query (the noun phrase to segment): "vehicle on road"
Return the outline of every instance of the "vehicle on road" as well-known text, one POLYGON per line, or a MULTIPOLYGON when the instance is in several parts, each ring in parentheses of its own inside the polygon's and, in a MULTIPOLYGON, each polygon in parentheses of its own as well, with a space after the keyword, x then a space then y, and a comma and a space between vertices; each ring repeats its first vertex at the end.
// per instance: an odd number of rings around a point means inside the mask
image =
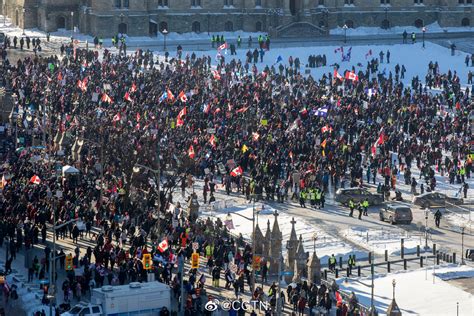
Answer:
POLYGON ((5 33, 1 32, 0 33, 0 47, 4 47, 3 46, 5 39, 5 33))
POLYGON ((335 197, 335 201, 345 205, 352 199, 356 203, 363 201, 367 198, 370 205, 377 205, 382 204, 384 200, 382 194, 374 194, 363 188, 349 188, 345 189, 337 189, 335 197))
POLYGON ((437 192, 427 192, 414 197, 412 201, 413 204, 421 207, 422 208, 441 207, 445 207, 447 202, 452 204, 459 205, 463 205, 463 199, 456 197, 450 197, 443 193, 437 192))
POLYGON ((64 316, 80 316, 85 315, 98 316, 121 315, 133 315, 148 316, 157 315, 165 306, 170 312, 171 308, 171 290, 169 286, 163 283, 155 282, 142 283, 134 282, 128 285, 118 286, 104 286, 100 288, 93 289, 90 303, 80 302, 67 312, 60 314, 64 316))
POLYGON ((413 215, 411 210, 408 206, 400 204, 388 204, 381 209, 379 213, 379 217, 381 221, 387 221, 392 224, 411 224, 413 219, 413 215))
POLYGON ((469 260, 474 261, 474 249, 467 249, 465 253, 465 258, 469 260))

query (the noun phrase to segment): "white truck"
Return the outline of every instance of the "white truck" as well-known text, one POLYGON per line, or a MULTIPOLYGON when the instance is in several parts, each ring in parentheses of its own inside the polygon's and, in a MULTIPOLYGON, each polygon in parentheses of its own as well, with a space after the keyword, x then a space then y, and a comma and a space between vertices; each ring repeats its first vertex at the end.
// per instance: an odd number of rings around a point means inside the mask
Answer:
POLYGON ((127 316, 131 315, 150 316, 157 316, 164 306, 170 311, 171 309, 171 290, 168 285, 154 281, 147 283, 139 283, 135 282, 128 285, 118 286, 105 286, 93 290, 90 304, 82 302, 74 306, 70 311, 60 314, 64 316, 80 316, 84 315, 99 316, 127 316))

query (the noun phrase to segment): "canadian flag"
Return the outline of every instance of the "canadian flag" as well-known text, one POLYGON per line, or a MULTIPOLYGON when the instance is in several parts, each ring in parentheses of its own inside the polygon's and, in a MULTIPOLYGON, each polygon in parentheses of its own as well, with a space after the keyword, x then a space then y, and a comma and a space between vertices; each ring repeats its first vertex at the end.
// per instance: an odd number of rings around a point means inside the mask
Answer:
POLYGON ((185 91, 181 91, 178 96, 179 100, 184 103, 188 101, 188 99, 184 92, 185 91))
POLYGON ((7 184, 8 183, 6 179, 5 180, 5 176, 3 174, 0 184, 0 188, 4 188, 7 184))
POLYGON ((213 78, 217 80, 220 80, 221 78, 220 73, 216 70, 212 70, 213 78))
POLYGON ((328 132, 332 132, 333 128, 328 125, 325 126, 321 128, 321 132, 324 133, 330 131, 328 132))
POLYGON ((182 118, 186 115, 187 111, 186 112, 186 107, 184 107, 179 113, 177 117, 177 124, 175 125, 180 126, 184 125, 184 120, 182 118))
POLYGON ((235 168, 231 171, 230 175, 231 173, 231 176, 236 177, 242 175, 243 171, 241 167, 239 166, 235 168))
POLYGON ((169 99, 172 103, 175 99, 175 98, 170 89, 167 89, 167 95, 168 101, 169 99))
POLYGON ((195 153, 193 145, 190 145, 190 146, 188 150, 188 156, 192 159, 196 158, 195 157, 195 153))
POLYGON ((121 120, 121 118, 120 113, 117 113, 113 118, 113 122, 116 122, 121 120))
POLYGON ((221 45, 217 47, 218 51, 225 49, 229 48, 228 47, 227 43, 226 42, 221 45))
POLYGON ((130 90, 132 93, 137 91, 137 87, 135 83, 135 81, 132 85, 130 90))
POLYGON ((384 142, 384 134, 382 130, 378 138, 371 148, 372 157, 376 155, 376 151, 377 147, 383 144, 384 142))
POLYGON ((345 78, 352 81, 358 81, 358 76, 353 72, 349 71, 347 72, 346 73, 345 78))
POLYGON ((132 100, 130 96, 129 92, 126 92, 124 96, 124 100, 130 102, 132 102, 132 100))
POLYGON ((41 179, 36 175, 35 175, 31 177, 30 182, 34 184, 39 184, 41 183, 41 179))
POLYGON ((109 94, 104 93, 102 96, 101 100, 102 102, 106 102, 110 104, 111 103, 113 102, 110 96, 107 95, 109 94))
POLYGON ((169 247, 168 240, 166 239, 161 242, 160 242, 158 246, 158 250, 161 252, 165 252, 168 248, 169 247))
POLYGON ((82 81, 80 80, 79 79, 77 84, 78 86, 83 92, 87 91, 87 82, 88 82, 87 78, 83 78, 85 79, 82 81))
POLYGON ((340 75, 336 69, 334 69, 334 78, 336 79, 343 80, 343 76, 340 75))
POLYGON ((213 147, 216 147, 216 139, 214 135, 215 134, 213 134, 210 139, 209 141, 213 147))
POLYGON ((257 140, 261 137, 260 136, 258 133, 254 132, 253 131, 252 136, 253 141, 259 141, 257 140))

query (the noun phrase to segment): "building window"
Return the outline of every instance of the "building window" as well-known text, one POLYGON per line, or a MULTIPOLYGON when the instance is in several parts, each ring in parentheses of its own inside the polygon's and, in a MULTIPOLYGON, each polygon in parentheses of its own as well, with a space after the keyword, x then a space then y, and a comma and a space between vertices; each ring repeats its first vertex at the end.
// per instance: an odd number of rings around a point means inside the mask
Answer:
POLYGON ((383 5, 389 5, 390 4, 390 0, 380 0, 380 4, 383 5))
POLYGON ((125 8, 129 8, 129 0, 123 0, 123 7, 125 8))
POLYGON ((318 3, 319 6, 324 6, 325 5, 325 1, 323 0, 319 0, 318 3))
POLYGON ((347 5, 354 5, 354 0, 344 0, 344 4, 347 5))
POLYGON ((469 18, 463 18, 461 22, 461 26, 466 27, 470 26, 470 22, 469 18))
POLYGON ((349 28, 354 28, 354 22, 351 20, 347 20, 345 23, 345 25, 349 28))
POLYGON ((118 33, 121 34, 127 34, 127 24, 123 23, 120 23, 118 26, 118 33))
POLYGON ((117 8, 121 8, 121 0, 115 0, 115 7, 117 8))
POLYGON ((201 32, 200 22, 196 21, 192 23, 192 32, 199 33, 201 32))
POLYGON ((194 7, 201 6, 201 0, 192 0, 191 2, 191 6, 194 7))
POLYGON ((233 23, 231 21, 227 21, 225 24, 225 31, 230 32, 234 31, 233 30, 233 23))
POLYGON ((162 7, 164 6, 168 6, 168 0, 159 0, 158 2, 158 6, 162 7))
POLYGON ((255 3, 256 6, 261 6, 261 0, 256 0, 255 3))
POLYGON ((234 2, 233 4, 233 0, 224 0, 224 5, 227 6, 233 6, 234 2))
POLYGON ((383 20, 381 25, 382 29, 388 29, 390 28, 390 24, 389 20, 385 19, 383 20))
POLYGON ((419 5, 423 4, 423 0, 414 0, 414 4, 419 5))
POLYGON ((420 19, 415 20, 415 24, 414 22, 415 27, 420 28, 422 28, 424 25, 424 21, 420 19))
POLYGON ((256 21, 256 30, 257 32, 261 32, 262 30, 262 22, 258 21, 257 23, 256 21))

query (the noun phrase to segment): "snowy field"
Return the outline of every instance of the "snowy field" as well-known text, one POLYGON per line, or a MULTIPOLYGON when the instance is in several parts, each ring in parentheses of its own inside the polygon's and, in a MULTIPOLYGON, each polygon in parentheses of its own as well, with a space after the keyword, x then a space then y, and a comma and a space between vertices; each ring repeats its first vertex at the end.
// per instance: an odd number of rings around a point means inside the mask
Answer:
POLYGON ((342 231, 341 234, 342 235, 358 244, 358 245, 379 255, 384 255, 387 249, 389 256, 399 255, 401 252, 401 239, 404 238, 404 253, 409 254, 416 253, 417 246, 420 245, 422 250, 424 239, 422 240, 420 235, 414 235, 400 228, 389 229, 385 227, 377 230, 370 229, 363 227, 354 227, 342 231))
MULTIPOLYGON (((302 236, 305 252, 313 253, 314 247, 314 236, 316 236, 316 252, 322 264, 326 264, 329 257, 333 254, 337 257, 343 256, 345 262, 349 255, 355 254, 357 258, 367 258, 367 252, 363 252, 356 249, 349 243, 336 236, 334 236, 326 232, 320 227, 308 223, 301 218, 295 217, 295 230, 298 238, 302 236)), ((203 212, 203 216, 211 216, 215 218, 219 218, 224 222, 229 212, 231 214, 234 227, 231 231, 234 235, 242 234, 244 239, 251 240, 252 232, 252 222, 235 214, 238 214, 252 218, 253 205, 241 205, 223 209, 216 212, 203 212)), ((259 212, 258 219, 259 226, 264 237, 267 230, 267 221, 270 220, 270 227, 272 230, 275 216, 273 214, 275 210, 269 206, 261 203, 256 203, 255 208, 259 212)), ((285 257, 287 251, 285 247, 286 242, 290 237, 292 225, 292 217, 279 211, 278 222, 283 238, 283 256, 285 257)))
MULTIPOLYGON (((460 276, 472 276, 474 273, 473 267, 450 265, 449 266, 435 269, 435 278, 433 278, 433 271, 432 267, 409 272, 405 271, 384 275, 378 275, 375 277, 374 284, 375 293, 374 297, 375 305, 380 315, 385 315, 388 306, 391 302, 393 290, 392 281, 396 280, 396 301, 403 315, 427 315, 438 316, 451 315, 470 316, 474 315, 474 299, 473 295, 454 286, 442 280, 445 279, 454 279, 460 276), (457 303, 459 303, 459 314, 456 314, 457 303)), ((343 277, 337 281, 341 290, 349 292, 354 291, 358 298, 360 303, 366 306, 370 306, 370 300, 371 294, 369 288, 350 280, 346 284, 343 277)), ((370 284, 371 278, 361 278, 360 280, 366 284, 370 284)))
MULTIPOLYGON (((384 29, 377 27, 359 27, 352 29, 347 29, 347 36, 355 36, 378 35, 382 35, 401 34, 405 31, 410 34, 414 32, 418 35, 422 30, 413 26, 396 26, 388 29, 384 29)), ((474 32, 474 27, 441 27, 438 22, 436 22, 426 26, 426 33, 441 33, 464 32, 474 32)), ((329 30, 331 35, 344 35, 344 29, 341 27, 329 30)))

